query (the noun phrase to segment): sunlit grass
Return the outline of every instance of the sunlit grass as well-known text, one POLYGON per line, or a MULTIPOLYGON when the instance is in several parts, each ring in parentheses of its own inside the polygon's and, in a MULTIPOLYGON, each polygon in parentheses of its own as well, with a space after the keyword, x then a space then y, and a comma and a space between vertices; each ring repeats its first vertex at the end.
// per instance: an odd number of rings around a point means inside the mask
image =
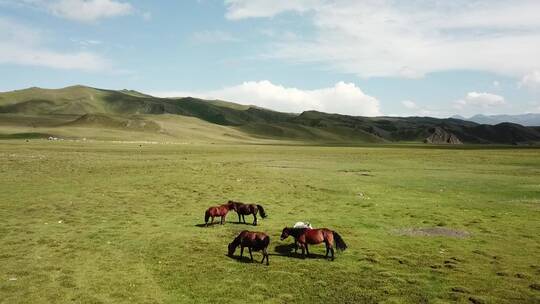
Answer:
MULTIPOLYGON (((275 303, 420 302, 474 301, 494 303, 539 302, 540 292, 535 288, 540 282, 540 149, 446 149, 411 147, 327 147, 305 146, 118 144, 88 142, 0 141, 0 303, 103 303, 107 302, 146 303, 270 302, 275 303), (326 227, 338 231, 350 248, 332 262, 319 258, 325 251, 323 245, 309 248, 318 257, 304 260, 284 254, 283 249, 293 240, 279 241, 280 229, 297 221, 309 221, 316 227, 326 227), (226 257, 227 243, 243 229, 264 231, 271 236, 270 267, 226 257), (262 204, 270 217, 259 220, 258 227, 236 224, 237 214, 229 214, 226 225, 202 228, 205 209, 230 199, 262 204), (426 236, 403 233, 407 228, 438 227, 469 233, 469 237, 426 236)), ((260 261, 261 253, 254 253, 254 258, 260 261)))

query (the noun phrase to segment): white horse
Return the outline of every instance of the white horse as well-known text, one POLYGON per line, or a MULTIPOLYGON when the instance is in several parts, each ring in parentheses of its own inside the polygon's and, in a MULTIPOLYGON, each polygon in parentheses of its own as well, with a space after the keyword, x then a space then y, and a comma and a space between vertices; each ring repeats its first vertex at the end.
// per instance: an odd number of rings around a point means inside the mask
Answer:
POLYGON ((312 225, 308 222, 296 222, 293 227, 294 228, 304 228, 313 229, 312 225))

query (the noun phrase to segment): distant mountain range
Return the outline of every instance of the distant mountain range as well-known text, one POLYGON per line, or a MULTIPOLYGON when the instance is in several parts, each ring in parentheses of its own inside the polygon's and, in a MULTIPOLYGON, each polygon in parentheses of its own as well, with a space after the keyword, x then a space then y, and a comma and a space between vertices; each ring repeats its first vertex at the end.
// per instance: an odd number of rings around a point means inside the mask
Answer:
POLYGON ((468 118, 458 115, 452 116, 452 118, 470 121, 475 122, 481 124, 486 124, 493 125, 506 122, 519 124, 525 126, 540 126, 540 113, 527 113, 529 114, 511 115, 485 115, 479 114, 468 118))
POLYGON ((50 89, 34 88, 0 93, 0 138, 38 138, 51 136, 70 138, 92 138, 110 140, 138 140, 228 142, 291 141, 311 143, 370 143, 421 142, 437 144, 540 144, 540 127, 527 127, 513 123, 502 123, 494 125, 487 125, 455 118, 442 119, 427 117, 360 117, 309 111, 298 114, 284 113, 258 107, 217 100, 204 100, 190 97, 180 98, 160 98, 129 90, 109 90, 78 86, 73 86, 61 89, 50 89))

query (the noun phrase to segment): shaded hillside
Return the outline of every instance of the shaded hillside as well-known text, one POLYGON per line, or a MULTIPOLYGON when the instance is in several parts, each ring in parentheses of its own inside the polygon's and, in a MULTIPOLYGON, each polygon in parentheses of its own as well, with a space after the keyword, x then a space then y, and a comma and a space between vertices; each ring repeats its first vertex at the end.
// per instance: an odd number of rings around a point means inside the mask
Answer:
POLYGON ((538 129, 513 124, 485 125, 479 125, 473 122, 456 119, 442 119, 427 117, 358 117, 334 114, 330 114, 313 111, 307 111, 292 120, 300 124, 323 129, 329 129, 338 127, 363 131, 377 136, 388 141, 407 141, 420 142, 425 141, 432 136, 435 130, 446 133, 452 138, 451 142, 475 143, 484 144, 494 143, 499 144, 527 144, 540 142, 540 133, 538 129))
MULTIPOLYGON (((131 90, 108 90, 79 86, 72 86, 62 89, 46 89, 36 88, 0 93, 0 114, 3 113, 2 119, 34 127, 44 127, 39 123, 47 121, 49 127, 112 129, 141 132, 168 133, 161 129, 158 116, 168 114, 193 117, 212 124, 223 126, 232 130, 239 131, 250 138, 324 142, 420 142, 453 144, 458 143, 534 144, 540 142, 540 129, 513 124, 483 125, 459 119, 441 119, 426 117, 360 117, 309 111, 298 114, 283 113, 252 106, 248 106, 220 100, 204 100, 190 97, 180 98, 158 98, 131 90)), ((5 130, 0 129, 0 133, 7 134, 5 130)), ((174 127, 175 132, 181 129, 174 127)))

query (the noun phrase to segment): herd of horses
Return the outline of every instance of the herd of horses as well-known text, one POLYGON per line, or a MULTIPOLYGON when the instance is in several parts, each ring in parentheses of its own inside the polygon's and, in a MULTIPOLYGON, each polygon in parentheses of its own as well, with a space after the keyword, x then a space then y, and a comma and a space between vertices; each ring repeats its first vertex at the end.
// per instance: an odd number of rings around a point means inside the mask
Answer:
MULTIPOLYGON (((324 243, 326 247, 325 259, 331 254, 330 259, 334 261, 334 247, 339 251, 343 251, 348 247, 340 235, 335 231, 325 228, 315 229, 309 224, 298 222, 292 227, 285 227, 282 231, 280 239, 283 241, 290 236, 294 237, 295 254, 299 247, 302 251, 302 258, 309 257, 309 252, 308 245, 314 245, 324 243)), ((205 226, 208 226, 210 219, 210 224, 213 224, 216 217, 220 217, 220 224, 224 224, 227 215, 229 211, 234 210, 238 215, 238 223, 246 223, 245 215, 253 215, 253 225, 257 226, 257 215, 259 212, 262 218, 268 217, 263 207, 258 204, 247 204, 230 200, 225 204, 211 207, 206 210, 205 215, 205 226)), ((266 265, 269 265, 268 252, 268 247, 270 243, 270 238, 265 232, 260 232, 243 230, 228 246, 228 255, 233 256, 236 250, 240 245, 240 258, 243 257, 244 248, 248 248, 252 263, 253 259, 252 251, 262 251, 263 258, 261 264, 266 260, 266 265)))

